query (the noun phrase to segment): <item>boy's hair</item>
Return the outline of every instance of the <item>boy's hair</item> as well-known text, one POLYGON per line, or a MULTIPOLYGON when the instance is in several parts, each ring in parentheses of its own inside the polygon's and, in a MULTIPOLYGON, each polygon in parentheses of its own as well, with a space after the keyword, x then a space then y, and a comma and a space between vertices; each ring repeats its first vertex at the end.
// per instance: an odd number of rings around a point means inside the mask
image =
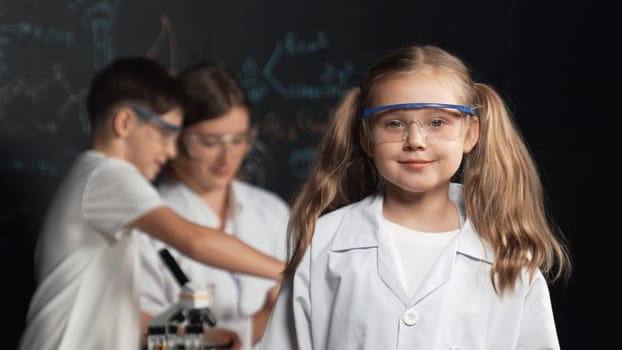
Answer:
POLYGON ((92 79, 87 100, 87 105, 92 131, 97 131, 111 115, 113 110, 125 104, 136 104, 157 114, 164 114, 174 108, 183 107, 185 102, 184 96, 178 79, 170 75, 163 66, 151 59, 144 57, 124 57, 115 60, 94 75, 92 79))
POLYGON ((239 107, 247 109, 250 113, 251 108, 251 104, 246 92, 237 79, 233 72, 211 63, 199 63, 191 66, 184 70, 180 75, 182 87, 188 99, 185 112, 184 121, 184 127, 198 123, 205 120, 216 118, 226 113, 233 107, 239 107))

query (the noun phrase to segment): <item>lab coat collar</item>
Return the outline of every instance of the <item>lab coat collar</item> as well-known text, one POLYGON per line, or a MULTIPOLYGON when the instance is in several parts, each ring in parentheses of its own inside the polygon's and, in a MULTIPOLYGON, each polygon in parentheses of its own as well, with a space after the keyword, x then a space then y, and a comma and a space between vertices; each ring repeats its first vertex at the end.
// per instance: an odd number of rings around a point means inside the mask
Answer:
MULTIPOLYGON (((450 280, 454 269, 456 256, 461 254, 479 262, 491 263, 493 255, 484 245, 466 217, 458 235, 450 241, 430 270, 415 294, 411 296, 403 287, 400 277, 395 268, 398 263, 398 258, 393 252, 391 237, 381 232, 383 198, 382 194, 376 194, 341 210, 347 210, 340 225, 331 246, 331 251, 345 251, 354 249, 373 248, 378 248, 378 276, 384 283, 402 302, 406 306, 418 303, 450 280)), ((450 193, 450 196, 463 213, 460 193, 462 188, 458 188, 456 193, 450 193)), ((456 187, 450 191, 456 192, 456 187)))
POLYGON ((230 206, 229 211, 235 213, 241 211, 244 206, 244 204, 251 200, 245 195, 244 191, 240 188, 241 186, 239 180, 233 180, 229 188, 228 193, 230 200, 230 206))
POLYGON ((476 260, 492 264, 494 260, 494 252, 486 246, 472 226, 471 221, 467 218, 460 232, 457 237, 457 246, 456 253, 464 255, 476 260))
MULTIPOLYGON (((240 186, 237 180, 233 180, 226 190, 229 198, 226 213, 225 222, 223 226, 225 231, 231 233, 236 231, 233 225, 234 225, 235 217, 240 215, 246 201, 248 200, 240 186)), ((187 184, 182 181, 176 181, 174 182, 161 184, 160 186, 178 186, 187 197, 191 201, 202 208, 202 213, 208 217, 209 217, 210 222, 207 226, 214 226, 219 224, 220 220, 214 210, 205 203, 187 184)))
POLYGON ((382 210, 383 198, 382 194, 375 194, 367 197, 361 201, 350 206, 341 223, 331 247, 331 250, 336 251, 361 248, 378 247, 378 234, 380 231, 380 224, 382 221, 382 210))
MULTIPOLYGON (((382 194, 375 194, 368 197, 357 203, 353 204, 348 212, 342 221, 335 238, 331 246, 331 250, 335 251, 373 247, 378 247, 380 229, 383 218, 382 213, 383 198, 382 194)), ((472 226, 470 221, 467 217, 461 229, 456 238, 455 253, 465 255, 477 260, 483 261, 491 264, 494 258, 493 252, 487 248, 472 226)), ((452 196, 452 200, 462 197, 460 196, 452 196)), ((463 203, 457 203, 460 209, 463 203)))

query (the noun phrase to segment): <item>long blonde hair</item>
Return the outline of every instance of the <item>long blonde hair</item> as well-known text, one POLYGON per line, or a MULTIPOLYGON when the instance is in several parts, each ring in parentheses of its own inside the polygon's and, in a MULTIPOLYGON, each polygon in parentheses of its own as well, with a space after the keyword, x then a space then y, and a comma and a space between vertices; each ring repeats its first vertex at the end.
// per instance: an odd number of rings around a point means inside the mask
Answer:
POLYGON ((367 107, 378 83, 396 75, 409 74, 429 68, 458 83, 460 97, 466 104, 476 107, 480 127, 478 143, 472 151, 464 156, 461 172, 466 213, 481 238, 496 254, 490 277, 496 291, 500 294, 509 289, 513 289, 521 269, 526 268, 531 278, 539 268, 552 282, 569 274, 571 265, 568 250, 563 238, 551 221, 544 202, 544 195, 537 167, 506 105, 495 89, 486 84, 473 82, 467 67, 459 58, 436 46, 429 45, 402 48, 380 58, 368 71, 362 84, 347 92, 332 111, 327 130, 320 142, 318 155, 311 173, 294 200, 288 230, 288 262, 285 272, 286 278, 291 277, 302 259, 312 239, 317 219, 324 214, 364 198, 380 189, 382 181, 371 160, 360 147, 360 138, 365 136, 359 116, 362 110, 367 107))

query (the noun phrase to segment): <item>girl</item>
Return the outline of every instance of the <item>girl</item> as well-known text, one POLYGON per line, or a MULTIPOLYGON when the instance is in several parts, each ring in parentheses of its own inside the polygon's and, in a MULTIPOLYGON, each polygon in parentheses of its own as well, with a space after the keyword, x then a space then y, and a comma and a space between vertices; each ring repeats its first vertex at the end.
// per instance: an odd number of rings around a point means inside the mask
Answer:
POLYGON ((363 84, 348 92, 335 109, 321 144, 315 167, 293 204, 290 225, 289 258, 285 279, 263 341, 263 349, 559 349, 546 275, 553 281, 568 275, 570 267, 568 251, 548 219, 537 168, 504 102, 492 87, 472 81, 465 63, 435 45, 402 48, 381 58, 368 72, 363 84))

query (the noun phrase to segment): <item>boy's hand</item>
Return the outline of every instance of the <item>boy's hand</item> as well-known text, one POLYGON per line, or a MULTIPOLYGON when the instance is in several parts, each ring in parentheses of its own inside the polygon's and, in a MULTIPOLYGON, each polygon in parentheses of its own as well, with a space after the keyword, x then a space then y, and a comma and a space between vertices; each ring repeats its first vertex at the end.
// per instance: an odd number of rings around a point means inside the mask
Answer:
POLYGON ((218 348, 226 349, 231 350, 239 350, 241 347, 241 342, 238 336, 234 331, 224 328, 211 328, 206 330, 205 330, 203 339, 207 344, 211 344, 218 345, 218 348), (225 346, 221 347, 219 346, 226 344, 230 344, 230 348, 225 346))

